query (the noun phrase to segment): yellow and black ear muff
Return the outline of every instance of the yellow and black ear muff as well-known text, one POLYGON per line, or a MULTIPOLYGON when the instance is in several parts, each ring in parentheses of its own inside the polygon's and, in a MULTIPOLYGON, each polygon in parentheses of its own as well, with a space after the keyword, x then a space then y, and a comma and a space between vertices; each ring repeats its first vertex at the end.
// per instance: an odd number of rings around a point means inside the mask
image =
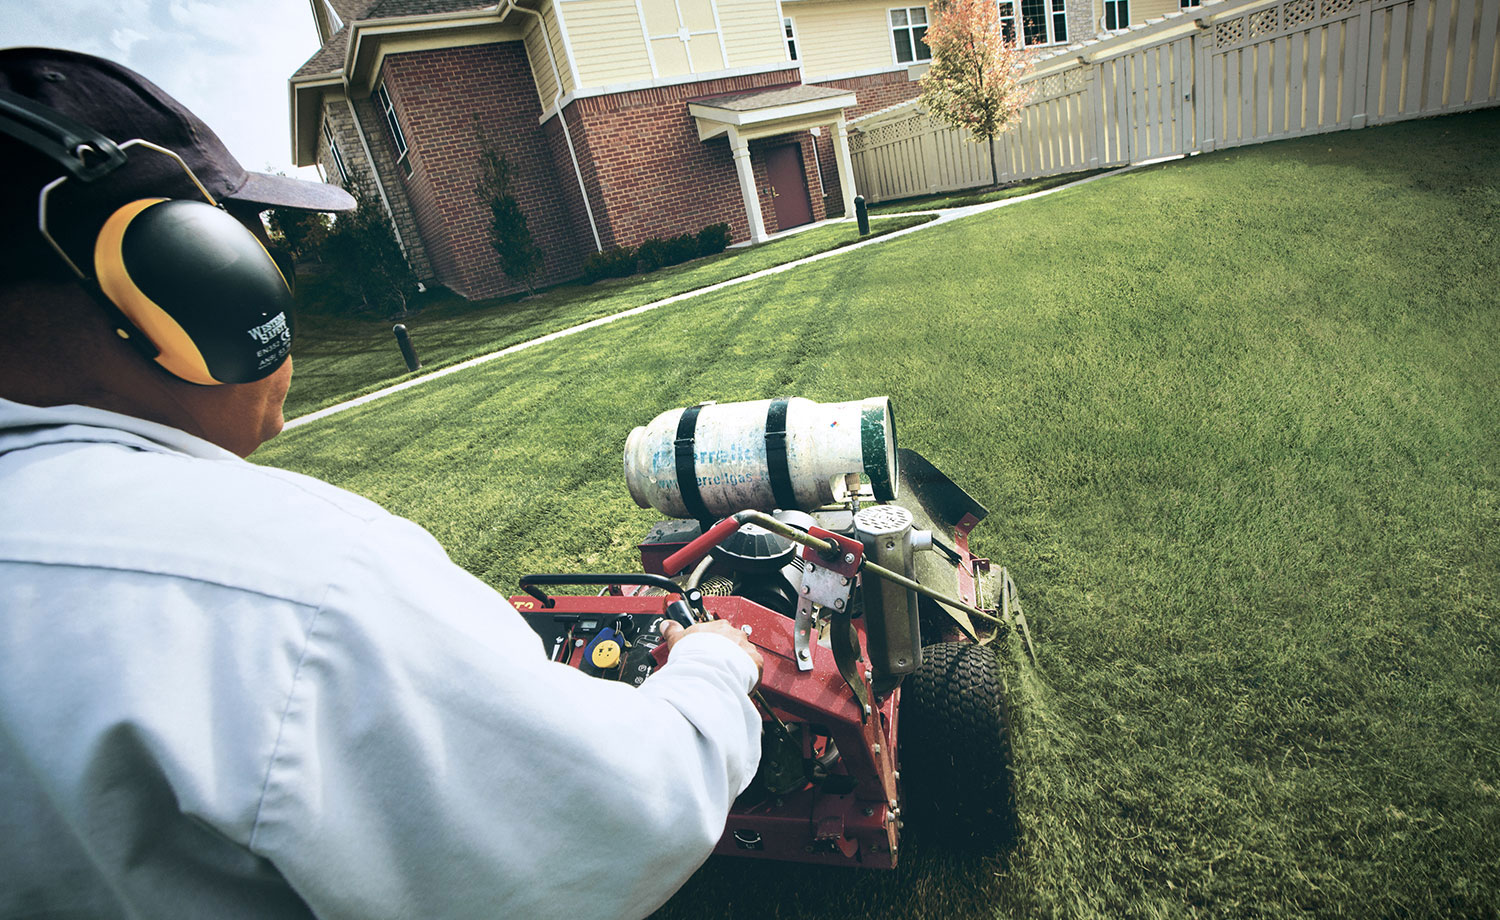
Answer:
POLYGON ((86 287, 100 295, 122 335, 173 375, 196 384, 245 383, 269 377, 286 359, 292 343, 292 296, 287 279, 255 234, 221 208, 178 154, 141 138, 118 143, 46 106, 14 93, 0 90, 0 131, 53 158, 68 172, 45 186, 39 195, 38 222, 41 234, 86 287), (131 202, 113 213, 97 236, 94 255, 95 277, 90 280, 47 229, 48 196, 71 177, 85 183, 99 180, 126 163, 125 150, 138 145, 173 159, 196 186, 206 201, 151 198, 131 202))
POLYGON ((145 199, 121 207, 106 222, 97 239, 94 258, 97 282, 103 293, 159 351, 155 361, 178 378, 199 384, 244 383, 268 377, 284 362, 292 344, 292 296, 286 278, 258 238, 229 213, 205 202, 187 200, 145 199))

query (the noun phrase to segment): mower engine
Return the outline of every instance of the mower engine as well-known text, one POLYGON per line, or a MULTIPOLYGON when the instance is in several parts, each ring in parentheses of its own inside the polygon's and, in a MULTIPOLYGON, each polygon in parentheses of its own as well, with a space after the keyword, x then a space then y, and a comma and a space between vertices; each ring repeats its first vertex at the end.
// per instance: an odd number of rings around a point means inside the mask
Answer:
MULTIPOLYGON (((640 684, 666 660, 659 630, 665 617, 687 625, 718 617, 742 629, 766 661, 762 682, 753 697, 764 717, 762 764, 752 784, 735 802, 718 853, 883 868, 895 867, 904 820, 897 725, 915 719, 925 751, 906 750, 905 759, 952 766, 953 756, 934 757, 936 725, 963 734, 950 744, 983 759, 1007 789, 1008 747, 997 660, 984 644, 996 626, 1019 615, 1012 584, 968 551, 968 533, 988 512, 917 453, 897 449, 889 400, 880 398, 826 406, 799 399, 691 407, 666 413, 632 433, 626 446, 626 478, 635 501, 672 517, 654 526, 639 546, 644 574, 527 575, 513 603, 543 639, 555 660, 601 678, 640 684), (956 684, 993 697, 950 706, 955 664, 979 677, 956 684), (597 595, 552 595, 544 589, 562 585, 602 586, 597 595), (979 724, 951 724, 954 708, 979 715, 979 724), (902 683, 915 681, 921 689, 903 705, 902 683), (943 673, 929 673, 935 655, 943 673)), ((923 785, 972 784, 972 778, 929 775, 923 785)))

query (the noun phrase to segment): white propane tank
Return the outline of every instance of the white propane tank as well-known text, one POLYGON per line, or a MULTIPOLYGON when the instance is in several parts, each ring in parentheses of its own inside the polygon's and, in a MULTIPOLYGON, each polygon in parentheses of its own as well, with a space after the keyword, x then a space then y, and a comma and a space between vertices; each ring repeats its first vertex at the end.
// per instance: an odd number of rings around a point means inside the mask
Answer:
POLYGON ((627 439, 624 455, 625 476, 631 495, 640 507, 651 507, 671 517, 701 520, 726 516, 742 510, 810 510, 845 498, 844 476, 861 473, 870 484, 878 501, 895 499, 898 481, 895 432, 889 397, 876 397, 857 401, 823 404, 800 398, 704 405, 667 411, 647 425, 635 428, 627 439))

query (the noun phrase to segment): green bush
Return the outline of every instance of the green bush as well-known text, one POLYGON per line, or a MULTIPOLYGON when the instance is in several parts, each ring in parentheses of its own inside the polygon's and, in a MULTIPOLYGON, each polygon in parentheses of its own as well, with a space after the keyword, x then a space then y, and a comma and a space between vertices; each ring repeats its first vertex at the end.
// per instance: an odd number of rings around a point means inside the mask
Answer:
POLYGON ((668 264, 668 242, 656 237, 651 237, 641 243, 636 251, 638 270, 643 273, 651 272, 668 264))
POLYGON ((484 132, 477 130, 481 148, 480 177, 475 189, 476 195, 491 211, 488 239, 499 258, 503 272, 511 279, 525 286, 529 292, 535 293, 534 281, 544 266, 543 253, 533 240, 526 217, 511 191, 512 168, 507 159, 493 146, 484 132))
POLYGON ((665 265, 674 265, 686 262, 698 257, 699 249, 696 235, 691 233, 684 233, 666 240, 664 245, 666 260, 665 265))
POLYGON ((664 267, 683 263, 699 257, 724 251, 728 246, 730 235, 728 223, 718 223, 704 228, 696 234, 685 233, 666 239, 650 237, 634 249, 627 247, 614 247, 603 252, 591 254, 585 262, 583 272, 586 282, 592 283, 603 278, 624 277, 637 273, 648 273, 664 267))
POLYGON ((348 314, 366 313, 387 316, 405 316, 418 288, 418 280, 408 263, 385 211, 371 194, 362 177, 355 175, 348 189, 359 205, 354 211, 340 214, 321 243, 320 255, 340 291, 336 312, 348 314))
POLYGON ((590 254, 584 263, 583 274, 586 281, 592 283, 605 278, 620 278, 632 275, 636 272, 637 255, 635 250, 630 247, 612 247, 607 250, 590 254))
POLYGON ((706 256, 716 254, 725 250, 730 242, 730 229, 728 223, 716 223, 703 228, 696 236, 697 252, 698 256, 706 256))

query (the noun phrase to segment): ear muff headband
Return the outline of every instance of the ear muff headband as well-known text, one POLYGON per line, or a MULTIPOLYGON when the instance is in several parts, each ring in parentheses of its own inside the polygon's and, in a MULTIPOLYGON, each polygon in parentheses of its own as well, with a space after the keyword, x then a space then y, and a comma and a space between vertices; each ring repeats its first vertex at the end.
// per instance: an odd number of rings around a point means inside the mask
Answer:
POLYGON ((278 267, 258 239, 232 216, 201 201, 146 199, 124 206, 107 220, 95 247, 96 272, 101 291, 161 352, 154 360, 177 377, 198 384, 243 383, 265 378, 284 363, 292 342, 291 291, 278 267))

